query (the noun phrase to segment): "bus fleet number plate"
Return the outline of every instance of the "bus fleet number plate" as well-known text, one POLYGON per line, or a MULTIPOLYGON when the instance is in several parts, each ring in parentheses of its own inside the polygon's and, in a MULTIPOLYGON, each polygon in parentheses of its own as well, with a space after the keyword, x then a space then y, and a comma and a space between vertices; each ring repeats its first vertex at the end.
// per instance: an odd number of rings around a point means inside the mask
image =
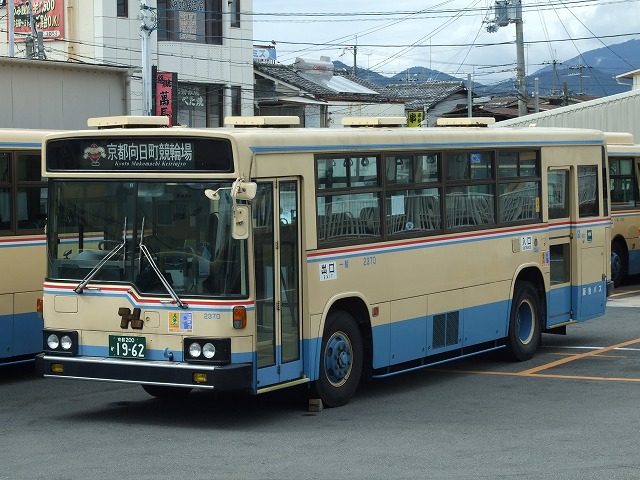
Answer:
POLYGON ((146 348, 146 337, 113 335, 109 335, 109 357, 133 358, 137 358, 141 359, 145 358, 146 348))

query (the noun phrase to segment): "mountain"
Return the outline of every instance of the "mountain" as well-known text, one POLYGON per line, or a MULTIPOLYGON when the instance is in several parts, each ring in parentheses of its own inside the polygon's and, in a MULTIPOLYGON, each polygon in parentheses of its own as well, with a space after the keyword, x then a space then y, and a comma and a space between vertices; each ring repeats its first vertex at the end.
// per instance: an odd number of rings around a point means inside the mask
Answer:
MULTIPOLYGON (((631 90, 629 85, 619 85, 613 77, 620 74, 640 68, 640 40, 630 40, 622 43, 592 50, 567 60, 556 63, 556 73, 554 82, 553 65, 548 65, 527 76, 527 90, 532 95, 536 78, 538 77, 539 95, 561 94, 564 82, 566 82, 569 93, 576 95, 581 94, 591 96, 606 96, 631 90)), ((416 65, 390 78, 363 68, 357 68, 356 72, 358 76, 381 86, 412 81, 423 83, 432 80, 441 80, 466 82, 467 78, 457 78, 441 72, 416 65)), ((514 95, 516 91, 515 79, 511 79, 490 85, 483 85, 474 82, 474 92, 482 96, 514 95)), ((351 71, 352 67, 338 61, 334 62, 335 68, 342 68, 351 71)))
MULTIPOLYGON (((560 94, 565 81, 569 92, 575 95, 583 94, 589 96, 606 96, 624 92, 630 90, 630 86, 617 84, 614 76, 640 68, 640 40, 630 40, 623 43, 592 50, 572 58, 556 64, 556 77, 554 82, 553 65, 548 65, 527 76, 527 89, 529 93, 533 92, 535 81, 538 77, 540 95, 560 94)), ((508 80, 494 85, 478 88, 477 93, 485 95, 501 95, 515 92, 514 80, 508 80)))

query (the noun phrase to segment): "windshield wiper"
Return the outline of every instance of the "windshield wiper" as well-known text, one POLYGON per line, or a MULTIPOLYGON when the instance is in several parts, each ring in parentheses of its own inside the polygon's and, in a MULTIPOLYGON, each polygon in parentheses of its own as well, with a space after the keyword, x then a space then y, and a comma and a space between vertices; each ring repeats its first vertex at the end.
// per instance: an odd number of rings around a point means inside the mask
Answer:
POLYGON ((127 219, 126 216, 124 220, 123 239, 122 243, 113 248, 85 277, 81 282, 74 290, 76 294, 82 294, 85 286, 91 281, 104 265, 120 251, 126 247, 126 239, 127 219))
POLYGON ((150 265, 165 289, 180 308, 187 309, 188 305, 182 302, 175 291, 166 279, 156 264, 151 255, 146 245, 140 243, 139 247, 141 252, 142 252, 149 262, 150 265))

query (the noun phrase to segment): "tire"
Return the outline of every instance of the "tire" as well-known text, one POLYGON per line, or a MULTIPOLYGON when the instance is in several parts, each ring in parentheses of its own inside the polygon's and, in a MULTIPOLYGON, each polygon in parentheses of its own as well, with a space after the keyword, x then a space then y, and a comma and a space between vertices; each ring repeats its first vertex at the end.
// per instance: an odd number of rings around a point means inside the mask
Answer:
POLYGON ((349 402, 356 390, 361 377, 363 365, 363 346, 360 332, 352 316, 345 311, 335 311, 330 314, 327 320, 322 341, 319 378, 313 383, 314 391, 326 407, 336 407, 344 405, 349 402))
POLYGON ((541 301, 535 288, 530 282, 523 281, 516 283, 510 316, 508 337, 507 338, 507 351, 510 358, 516 361, 523 361, 531 359, 534 355, 540 342, 542 318, 542 308, 541 301))
POLYGON ((154 385, 142 385, 142 388, 150 395, 159 399, 177 399, 182 398, 186 396, 191 392, 191 388, 175 387, 164 386, 154 385))
POLYGON ((611 253, 611 278, 614 283, 614 287, 619 287, 626 278, 628 270, 626 251, 620 243, 616 241, 612 244, 611 253))

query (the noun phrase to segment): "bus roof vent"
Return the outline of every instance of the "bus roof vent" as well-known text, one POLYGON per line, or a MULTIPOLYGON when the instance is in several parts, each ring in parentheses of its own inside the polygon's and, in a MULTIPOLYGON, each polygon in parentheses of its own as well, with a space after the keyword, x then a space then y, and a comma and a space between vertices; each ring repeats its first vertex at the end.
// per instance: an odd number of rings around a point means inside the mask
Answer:
POLYGON ((406 126, 407 122, 406 117, 399 116, 397 117, 342 117, 342 125, 346 127, 389 127, 393 126, 397 127, 406 126))
POLYGON ((436 124, 438 126, 445 126, 468 127, 486 127, 490 125, 495 124, 495 118, 491 117, 463 117, 461 118, 438 118, 436 124))
POLYGON ((87 122, 88 127, 95 127, 99 129, 120 128, 160 127, 165 127, 169 126, 169 118, 166 116, 112 116, 110 117, 103 117, 89 118, 87 122))
POLYGON ((297 116, 230 116, 225 118, 224 123, 227 125, 231 125, 235 127, 261 127, 284 128, 300 125, 300 118, 297 116))

